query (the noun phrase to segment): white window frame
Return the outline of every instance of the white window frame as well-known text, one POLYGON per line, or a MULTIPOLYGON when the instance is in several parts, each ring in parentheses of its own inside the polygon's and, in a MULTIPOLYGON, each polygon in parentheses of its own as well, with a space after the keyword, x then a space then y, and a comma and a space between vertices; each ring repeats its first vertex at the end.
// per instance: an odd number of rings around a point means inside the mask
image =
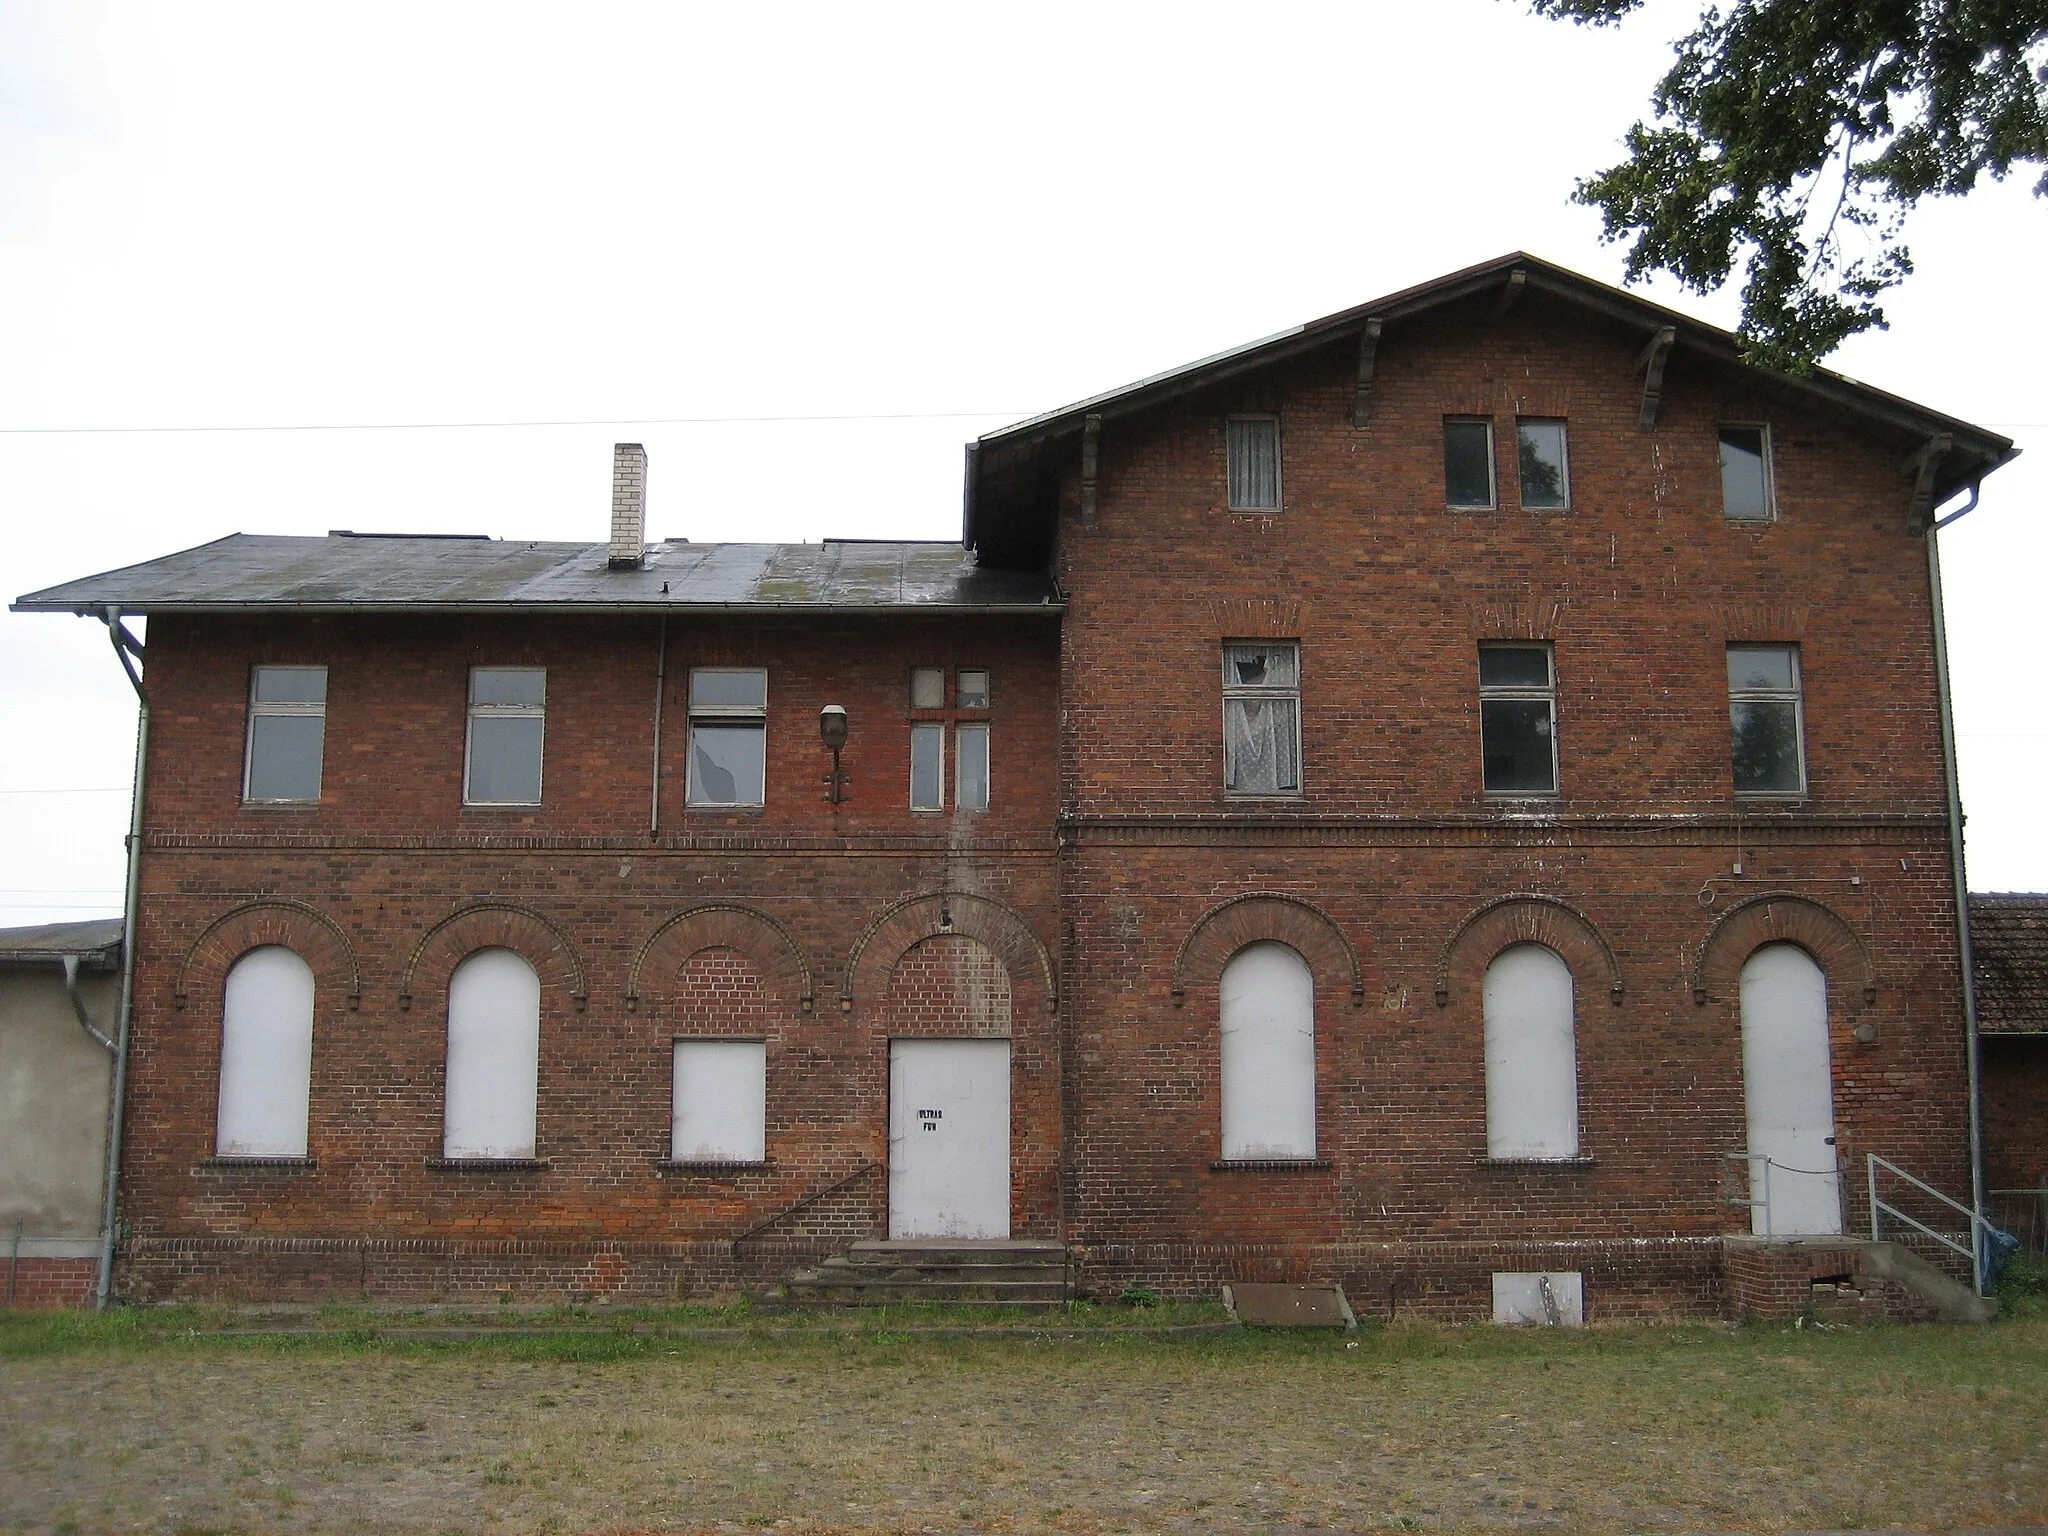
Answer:
POLYGON ((1717 472, 1722 478, 1723 517, 1729 522, 1752 525, 1777 521, 1778 513, 1775 491, 1774 458, 1771 428, 1768 423, 1749 421, 1722 421, 1716 427, 1717 472), (1721 434, 1730 431, 1752 431, 1758 434, 1761 457, 1763 513, 1753 517, 1729 513, 1726 502, 1725 469, 1721 463, 1721 434))
POLYGON ((1554 646, 1548 642, 1532 641, 1481 642, 1480 652, 1514 650, 1541 651, 1546 659, 1548 684, 1540 688, 1530 685, 1488 684, 1483 681, 1479 685, 1482 790, 1490 799, 1555 799, 1561 792, 1558 752, 1559 725, 1557 695, 1558 676, 1554 646), (1550 786, 1546 789, 1494 789, 1485 785, 1485 741, 1484 704, 1493 701, 1542 701, 1548 706, 1548 739, 1550 762, 1550 786))
POLYGON ((1223 761, 1223 784, 1226 797, 1233 800, 1299 800, 1305 795, 1305 764, 1302 751, 1301 648, 1299 640, 1261 640, 1241 638, 1223 640, 1220 653, 1224 744, 1223 761), (1231 787, 1230 705, 1232 700, 1263 701, 1293 701, 1293 753, 1297 782, 1294 787, 1269 790, 1244 790, 1231 787), (1284 647, 1293 651, 1295 682, 1290 686, 1246 685, 1233 682, 1230 667, 1232 649, 1239 647, 1274 649, 1284 647))
POLYGON ((993 800, 993 737, 990 721, 984 720, 959 721, 955 725, 955 775, 953 789, 955 807, 970 814, 977 814, 987 811, 993 800), (959 747, 959 737, 969 732, 979 732, 984 741, 983 754, 985 800, 980 806, 967 805, 960 786, 960 774, 965 762, 965 754, 959 747))
POLYGON ((1499 481, 1495 424, 1491 416, 1447 415, 1441 419, 1445 434, 1439 446, 1447 451, 1448 429, 1454 425, 1475 425, 1484 427, 1487 453, 1487 499, 1484 503, 1456 502, 1450 499, 1447 452, 1445 456, 1445 502, 1447 509, 1455 511, 1494 511, 1499 507, 1499 481))
POLYGON ((764 1165, 767 1161, 767 1037, 759 1035, 701 1035, 674 1037, 671 1052, 671 1130, 669 1162, 674 1165, 764 1165), (760 1089, 748 1105, 747 1146, 710 1149, 683 1149, 685 1076, 684 1057, 690 1047, 750 1047, 749 1077, 753 1069, 752 1055, 758 1052, 760 1089))
POLYGON ((1226 499, 1229 511, 1255 513, 1278 513, 1284 506, 1283 447, 1280 417, 1276 412, 1234 414, 1225 419, 1226 499), (1236 479, 1233 426, 1263 424, 1271 427, 1273 458, 1273 495, 1270 503, 1239 502, 1234 492, 1236 479))
POLYGON ((761 667, 706 666, 690 668, 686 686, 686 808, 709 810, 755 809, 765 805, 767 781, 766 731, 769 702, 769 669, 761 667), (695 731, 700 724, 727 724, 757 722, 763 738, 762 747, 763 762, 760 798, 755 800, 717 801, 700 798, 696 767, 695 731), (695 692, 695 679, 702 675, 741 675, 758 675, 761 679, 761 705, 700 705, 690 701, 689 695, 695 692))
POLYGON ((917 812, 939 812, 946 808, 947 723, 942 720, 916 720, 911 723, 909 730, 910 751, 908 765, 910 809, 917 812), (935 803, 919 804, 917 797, 917 777, 916 764, 917 744, 921 736, 936 740, 938 747, 938 758, 933 778, 936 796, 935 803))
POLYGON ((1731 781, 1733 773, 1733 710, 1740 703, 1790 703, 1793 707, 1794 734, 1799 783, 1794 789, 1734 789, 1735 796, 1743 800, 1780 800, 1804 797, 1808 792, 1807 764, 1804 747, 1803 670, 1800 648, 1797 644, 1746 642, 1729 642, 1725 648, 1726 654, 1741 651, 1772 651, 1787 655, 1791 663, 1792 683, 1790 689, 1768 688, 1736 688, 1731 677, 1728 688, 1731 729, 1731 781))
POLYGON ((265 805, 313 805, 319 803, 324 776, 324 729, 328 668, 324 665, 277 664, 252 666, 250 673, 242 797, 244 804, 265 805), (322 722, 320 759, 317 767, 315 793, 310 797, 256 797, 251 793, 258 717, 319 718, 322 722), (279 671, 319 672, 322 677, 322 700, 318 703, 258 702, 260 674, 279 671))
POLYGON ((1524 510, 1547 513, 1571 511, 1572 503, 1568 418, 1556 416, 1517 416, 1516 421, 1516 449, 1518 502, 1524 510), (1555 506, 1531 506, 1526 499, 1526 487, 1521 466, 1521 437, 1524 426, 1555 425, 1558 430, 1561 490, 1561 502, 1555 506))
POLYGON ((539 806, 544 792, 545 757, 546 667, 478 665, 470 667, 468 676, 469 698, 466 715, 463 787, 463 802, 466 807, 485 808, 539 806), (541 753, 537 766, 534 798, 530 800, 477 800, 471 792, 474 725, 479 718, 535 718, 541 722, 541 753), (536 705, 481 704, 474 701, 476 674, 488 672, 511 673, 537 673, 541 678, 542 704, 536 705))

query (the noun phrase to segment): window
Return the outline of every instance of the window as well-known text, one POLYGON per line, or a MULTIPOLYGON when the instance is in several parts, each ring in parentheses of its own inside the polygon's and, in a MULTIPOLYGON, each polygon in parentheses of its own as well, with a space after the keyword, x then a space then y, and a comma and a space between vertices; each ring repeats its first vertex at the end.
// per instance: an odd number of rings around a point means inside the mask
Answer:
POLYGON ((692 668, 689 686, 689 745, 686 801, 691 807, 756 806, 764 804, 767 671, 763 669, 692 668))
POLYGON ((540 983, 530 964, 512 950, 491 947, 472 954, 456 968, 450 980, 444 1116, 444 1156, 449 1159, 532 1159, 536 1153, 536 1104, 538 1080, 540 983))
POLYGON ((305 1158, 308 1150, 308 1114, 313 1026, 314 976, 307 962, 288 948, 271 944, 246 952, 229 970, 224 987, 222 1041, 216 1131, 217 1156, 305 1158))
POLYGON ((1529 510, 1561 510, 1570 506, 1565 423, 1561 420, 1530 420, 1517 421, 1517 440, 1521 506, 1529 510))
POLYGON ((936 723, 918 723, 911 726, 911 807, 915 810, 943 810, 943 765, 945 725, 936 723))
POLYGON ((960 810, 977 811, 987 810, 990 799, 990 727, 985 723, 962 723, 956 726, 956 770, 955 785, 956 805, 960 810))
POLYGON ((1734 788, 1738 794, 1795 795, 1805 791, 1802 744, 1801 689, 1798 649, 1792 646, 1730 645, 1727 652, 1734 788))
POLYGON ((319 666, 256 666, 252 671, 248 732, 245 759, 244 801, 251 803, 315 803, 320 797, 323 752, 327 669, 319 666))
POLYGON ((1549 646, 1489 644, 1479 649, 1480 701, 1484 787, 1490 794, 1551 794, 1557 791, 1557 770, 1555 750, 1555 692, 1551 652, 1549 646))
POLYGON ((990 673, 984 669, 963 669, 957 673, 956 704, 960 710, 985 710, 989 708, 990 686, 990 673))
POLYGON ((1495 505, 1494 488, 1495 481, 1492 422, 1486 419, 1446 418, 1444 425, 1444 445, 1446 500, 1448 507, 1467 509, 1490 509, 1495 505))
POLYGON ((1719 454, 1725 517, 1738 520, 1770 520, 1774 515, 1767 430, 1760 426, 1723 426, 1719 432, 1719 454))
POLYGON ((1579 1144, 1573 977, 1563 958, 1543 945, 1522 942, 1503 950, 1488 967, 1482 988, 1488 1156, 1495 1159, 1560 1160, 1578 1157, 1579 1144))
POLYGON ((766 1043, 760 1040, 698 1039, 674 1042, 672 1162, 765 1162, 766 1043))
POLYGON ((537 805, 541 798, 546 672, 539 668, 477 667, 471 669, 464 797, 466 805, 537 805))
POLYGON ((1301 791, 1298 648, 1294 642, 1232 642, 1223 647, 1223 677, 1226 792, 1250 796, 1293 795, 1301 791))
POLYGON ((1307 1160, 1316 1157, 1314 995, 1312 974, 1303 958, 1287 945, 1266 941, 1245 946, 1225 966, 1220 983, 1222 1148, 1223 1160, 1307 1160))
POLYGON ((913 713, 938 717, 914 719, 910 726, 910 805, 913 810, 944 810, 946 803, 946 758, 949 735, 953 754, 952 802, 957 810, 977 812, 987 810, 990 798, 990 727, 985 719, 962 720, 962 715, 982 715, 989 709, 991 674, 984 668, 961 668, 954 674, 953 707, 947 710, 946 668, 925 667, 912 670, 910 700, 913 713))
POLYGON ((1280 472, 1279 421, 1275 416, 1231 417, 1226 423, 1228 502, 1230 510, 1272 511, 1280 508, 1280 472))

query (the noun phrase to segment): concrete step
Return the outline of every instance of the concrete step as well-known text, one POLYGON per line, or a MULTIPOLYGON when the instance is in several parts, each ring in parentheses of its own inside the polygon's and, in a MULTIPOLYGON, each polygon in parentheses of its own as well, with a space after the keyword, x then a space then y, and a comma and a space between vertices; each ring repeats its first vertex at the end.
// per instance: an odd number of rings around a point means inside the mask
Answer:
POLYGON ((1988 1323, 1998 1315, 1998 1302, 1991 1298, 1983 1298, 1904 1246, 1889 1242, 1874 1242, 1864 1246, 1863 1261, 1865 1272, 1893 1282, 1927 1303, 1942 1322, 1988 1323))
POLYGON ((900 1267, 907 1265, 985 1266, 1000 1267, 1016 1264, 1065 1266, 1067 1255, 1063 1245, 1056 1242, 1005 1240, 939 1240, 935 1239, 881 1240, 870 1239, 853 1243, 843 1256, 849 1264, 900 1267))
POLYGON ((790 1302, 829 1305, 892 1305, 910 1303, 986 1306, 1056 1307, 1069 1299, 1067 1253, 1059 1242, 928 1239, 904 1241, 867 1240, 791 1276, 784 1289, 790 1302))
POLYGON ((1064 1282, 1004 1281, 890 1283, 850 1279, 813 1270, 793 1276, 786 1287, 789 1298, 852 1305, 931 1303, 1006 1306, 1026 1305, 1057 1306, 1068 1298, 1064 1282))

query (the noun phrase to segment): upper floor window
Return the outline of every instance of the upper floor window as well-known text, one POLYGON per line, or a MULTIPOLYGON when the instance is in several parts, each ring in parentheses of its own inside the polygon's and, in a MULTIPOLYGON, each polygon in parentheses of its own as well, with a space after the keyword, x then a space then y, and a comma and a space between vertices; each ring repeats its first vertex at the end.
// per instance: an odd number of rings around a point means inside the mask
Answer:
POLYGON ((243 799, 252 803, 314 803, 320 799, 323 752, 327 670, 324 666, 259 666, 252 669, 243 799))
POLYGON ((1444 449, 1446 502, 1449 507, 1463 509, 1491 509, 1495 504, 1495 477, 1492 421, 1485 418, 1446 418, 1444 424, 1444 449))
POLYGON ((1230 510, 1273 511, 1281 506, 1280 457, 1280 426, 1277 416, 1246 416, 1229 418, 1226 423, 1228 502, 1230 510))
POLYGON ((546 678, 545 669, 518 667, 476 667, 471 669, 464 793, 466 805, 538 805, 541 797, 546 678))
POLYGON ((1479 648, 1479 668, 1484 788, 1490 794, 1551 794, 1557 791, 1554 673, 1550 646, 1539 644, 1485 644, 1479 648))
POLYGON ((1719 431, 1719 456, 1725 517, 1741 520, 1770 520, 1774 515, 1768 432, 1763 426, 1722 426, 1719 431))
POLYGON ((953 752, 952 796, 954 808, 968 811, 986 810, 990 799, 990 724, 983 716, 990 706, 990 671, 976 667, 955 670, 951 708, 947 705, 946 668, 923 667, 912 670, 910 700, 912 711, 935 717, 913 720, 910 729, 910 805, 913 810, 943 810, 946 805, 948 740, 953 752))
POLYGON ((1524 419, 1517 422, 1517 444, 1521 506, 1529 510, 1560 510, 1570 505, 1565 421, 1552 419, 1524 419))
POLYGON ((1226 793, 1249 796, 1298 795, 1301 790, 1300 708, 1298 646, 1293 642, 1229 642, 1223 646, 1223 690, 1226 793))
POLYGON ((216 1129, 216 1154, 222 1157, 305 1157, 307 1152, 315 980, 308 962, 287 947, 268 945, 250 950, 234 963, 225 979, 216 1129))
POLYGON ((1734 788, 1738 794, 1799 794, 1805 791, 1802 742, 1802 690, 1797 647, 1781 645, 1730 645, 1727 651, 1734 788))
POLYGON ((692 806, 756 806, 764 804, 767 670, 742 668, 693 668, 690 673, 687 803, 692 806))

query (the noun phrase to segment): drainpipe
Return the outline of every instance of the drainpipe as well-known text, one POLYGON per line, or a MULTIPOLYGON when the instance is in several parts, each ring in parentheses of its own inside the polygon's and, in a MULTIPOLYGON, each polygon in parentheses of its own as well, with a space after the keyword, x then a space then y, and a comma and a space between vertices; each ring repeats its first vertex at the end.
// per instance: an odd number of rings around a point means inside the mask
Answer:
POLYGON ((124 909, 122 978, 115 1045, 115 1058, 106 1144, 106 1163, 101 1250, 94 1309, 104 1311, 109 1301, 117 1227, 117 1202, 127 1070, 129 1059, 137 947, 137 915, 144 798, 144 774, 151 712, 142 681, 130 657, 141 657, 144 646, 122 627, 120 609, 110 606, 100 615, 108 628, 109 640, 138 697, 138 718, 130 824, 126 843, 127 861, 124 909))
POLYGON ((1976 509, 1981 485, 1972 483, 1968 502, 1959 510, 1934 522, 1925 535, 1930 590, 1938 701, 1947 796, 1947 809, 1966 1037, 1972 1226, 1971 1243, 1974 1289, 1983 1294, 1983 1254, 1980 1236, 1984 1220, 1984 1170, 1981 1119, 1980 1060, 1977 1008, 1974 993, 1974 968, 1959 784, 1937 532, 1976 509))
POLYGON ((81 1027, 97 1044, 110 1053, 117 1052, 116 1042, 103 1033, 93 1022, 79 989, 80 960, 77 954, 67 953, 60 956, 66 994, 81 1027))

